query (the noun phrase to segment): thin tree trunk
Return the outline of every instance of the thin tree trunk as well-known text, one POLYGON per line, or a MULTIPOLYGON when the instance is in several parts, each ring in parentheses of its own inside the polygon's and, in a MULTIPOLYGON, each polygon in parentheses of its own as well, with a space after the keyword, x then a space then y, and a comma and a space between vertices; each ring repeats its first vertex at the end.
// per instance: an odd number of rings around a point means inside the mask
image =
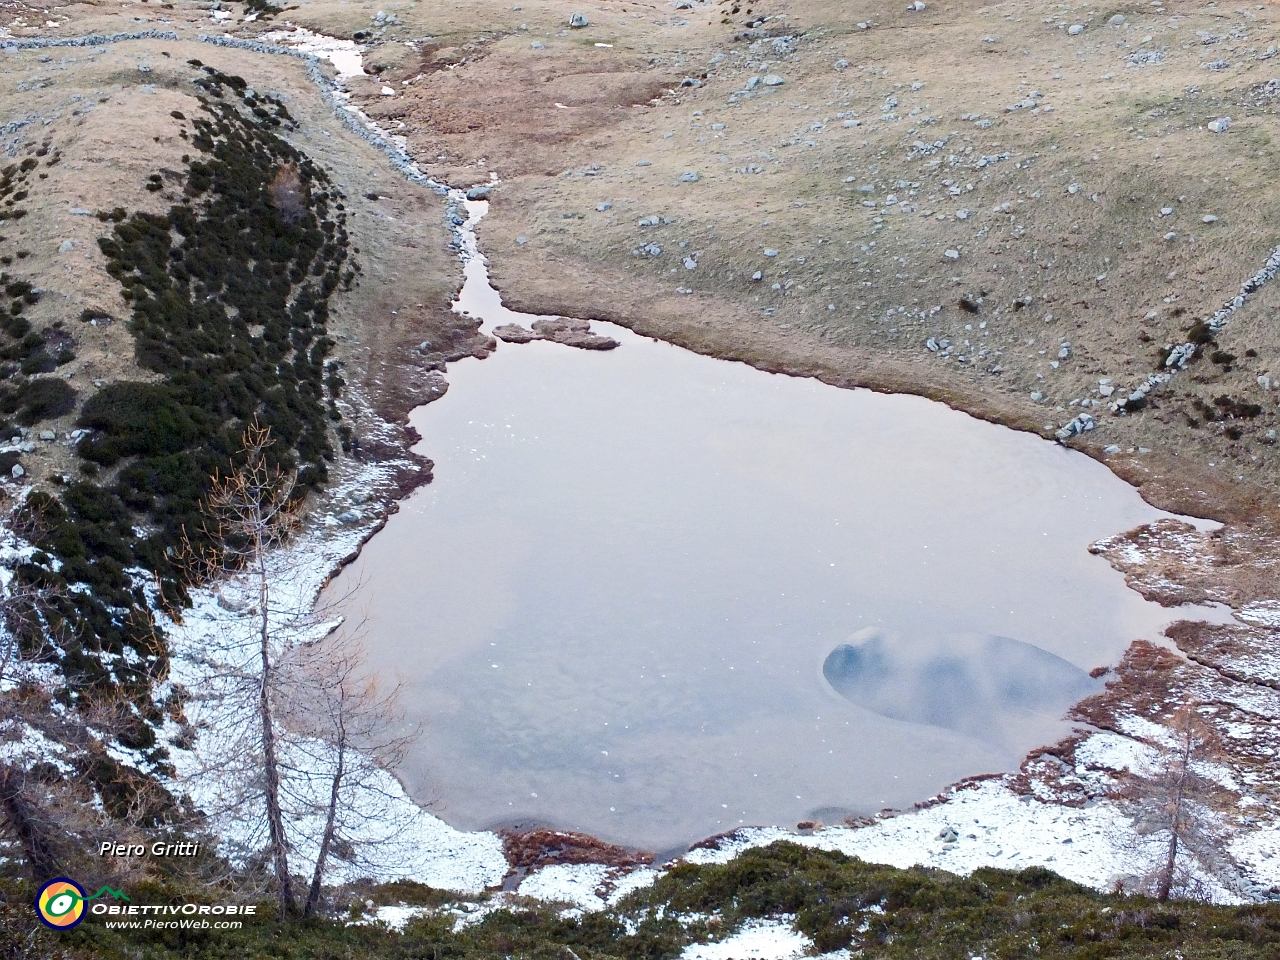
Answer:
POLYGON ((270 638, 268 605, 269 593, 265 565, 259 557, 258 566, 260 589, 261 636, 261 655, 262 671, 259 708, 261 717, 264 755, 266 805, 274 872, 276 876, 279 909, 282 919, 294 910, 295 903, 288 863, 287 844, 279 798, 280 780, 270 698, 271 668, 270 638))
POLYGON ((338 756, 336 769, 332 781, 326 821, 321 844, 304 910, 304 916, 309 916, 314 913, 320 899, 323 877, 336 827, 336 815, 342 781, 345 771, 345 735, 342 735, 337 744, 338 756))
POLYGON ((1171 831, 1166 861, 1159 877, 1156 893, 1157 901, 1167 901, 1170 895, 1174 874, 1179 841, 1179 834, 1176 829, 1171 831))
POLYGON ((60 873, 57 858, 53 850, 48 830, 41 821, 38 810, 26 795, 25 786, 26 777, 22 771, 6 764, 0 770, 0 813, 10 830, 21 846, 33 879, 38 883, 56 877, 60 873))
POLYGON ((1184 829, 1183 816, 1183 809, 1192 753, 1192 739, 1190 733, 1185 736, 1182 748, 1182 755, 1176 770, 1176 788, 1172 801, 1172 808, 1169 825, 1170 837, 1166 860, 1159 877, 1156 893, 1157 901, 1167 901, 1170 895, 1173 881, 1180 838, 1184 829))

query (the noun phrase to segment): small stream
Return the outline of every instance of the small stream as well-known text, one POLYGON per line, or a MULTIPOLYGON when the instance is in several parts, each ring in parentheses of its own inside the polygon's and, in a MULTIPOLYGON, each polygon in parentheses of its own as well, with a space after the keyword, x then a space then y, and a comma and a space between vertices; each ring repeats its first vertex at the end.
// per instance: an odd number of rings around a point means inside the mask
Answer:
MULTIPOLYGON (((1026 752, 1069 731, 1063 715, 1073 702, 1103 687, 1088 670, 1116 662, 1128 644, 1188 615, 1145 602, 1088 545, 1163 515, 1099 463, 1051 442, 984 422, 918 397, 846 390, 705 357, 598 322, 620 348, 598 354, 538 340, 451 365, 448 395, 410 416, 435 467, 435 480, 410 498, 331 589, 360 584, 347 606, 364 615, 375 670, 404 681, 405 705, 426 733, 399 772, 411 793, 460 829, 539 824, 583 830, 610 840, 666 851, 742 824, 782 824, 908 806, 969 775, 1015 769, 1026 752)), ((467 279, 455 308, 482 319, 485 328, 537 319, 505 310, 472 233, 488 204, 473 201, 463 235, 467 279)))

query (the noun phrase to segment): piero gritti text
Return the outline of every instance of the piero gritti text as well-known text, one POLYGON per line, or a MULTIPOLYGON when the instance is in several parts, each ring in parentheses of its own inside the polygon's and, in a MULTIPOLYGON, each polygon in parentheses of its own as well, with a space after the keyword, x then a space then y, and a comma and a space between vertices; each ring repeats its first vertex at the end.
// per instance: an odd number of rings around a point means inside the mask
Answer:
POLYGON ((201 846, 199 842, 157 842, 147 846, 143 844, 125 844, 109 842, 101 842, 99 849, 99 856, 108 857, 139 857, 149 855, 155 857, 194 857, 198 855, 201 846))

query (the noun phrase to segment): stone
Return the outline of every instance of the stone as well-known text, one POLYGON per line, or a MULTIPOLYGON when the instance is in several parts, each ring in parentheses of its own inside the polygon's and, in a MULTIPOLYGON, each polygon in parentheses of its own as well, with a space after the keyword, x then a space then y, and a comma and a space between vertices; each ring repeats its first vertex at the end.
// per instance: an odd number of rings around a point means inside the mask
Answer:
POLYGON ((960 836, 957 830, 951 826, 947 826, 938 834, 937 839, 949 844, 958 842, 960 836))
POLYGON ((1070 421, 1055 433, 1055 437, 1060 441, 1064 441, 1075 435, 1094 430, 1096 426, 1096 420, 1091 414, 1083 413, 1070 421))
POLYGON ((606 212, 612 208, 612 203, 608 202, 604 202, 597 204, 595 208, 597 212, 606 212))
POLYGON ((466 195, 466 200, 477 201, 488 199, 491 187, 488 185, 476 185, 467 190, 466 195))
POLYGON ((70 215, 92 216, 93 214, 91 210, 84 208, 74 207, 69 210, 70 215))
POLYGON ((533 321, 532 328, 539 338, 549 340, 582 349, 601 350, 614 349, 619 343, 611 338, 590 333, 589 321, 565 318, 550 318, 533 321))
POLYGON ((58 249, 59 253, 66 253, 71 251, 75 247, 74 241, 67 239, 61 242, 58 249))
POLYGON ((957 211, 955 215, 958 220, 964 220, 968 218, 972 213, 968 208, 957 211))
POLYGON ((842 59, 838 59, 834 65, 835 69, 839 70, 843 70, 848 68, 850 64, 848 60, 842 59))
POLYGON ((762 280, 763 276, 762 271, 757 271, 752 274, 751 279, 754 282, 758 282, 762 280))
POLYGON ((679 181, 683 183, 691 183, 698 182, 699 176, 695 171, 686 171, 680 176, 679 181))
POLYGON ((517 244, 521 244, 522 245, 528 243, 528 237, 524 236, 518 236, 516 239, 517 244))
POLYGON ((1108 455, 1120 453, 1122 449, 1117 445, 1112 444, 1105 447, 1103 452, 1108 455))
POLYGON ((954 260, 959 259, 960 253, 957 249, 951 248, 953 249, 948 249, 944 252, 944 256, 948 259, 954 260))
POLYGON ((1173 208, 1168 207, 1160 208, 1160 216, 1164 217, 1172 215, 1174 211, 1173 208))
POLYGON ((1162 238, 1167 241, 1171 241, 1177 238, 1178 234, 1172 231, 1167 233, 1162 238))
POLYGON ((426 353, 431 351, 432 345, 430 341, 423 340, 418 346, 417 349, 422 353, 426 353))
POLYGON ((16 479, 24 476, 26 471, 20 464, 14 464, 11 470, 11 476, 16 479))
POLYGON ((493 331, 494 335, 505 342, 519 344, 526 343, 539 338, 534 332, 518 324, 513 323, 495 327, 493 331))
POLYGON ((647 160, 641 160, 636 163, 636 167, 646 167, 651 165, 651 162, 647 160))
POLYGON ((1074 24, 1069 27, 1067 31, 1069 35, 1074 36, 1081 35, 1084 31, 1085 27, 1080 24, 1074 24))
POLYGON ((1213 119, 1206 126, 1209 131, 1218 134, 1227 132, 1231 123, 1230 116, 1213 119))
POLYGON ((660 222, 660 218, 656 215, 649 215, 637 221, 637 226, 644 227, 657 226, 660 222))
POLYGON ((1218 221, 1218 217, 1214 215, 1206 215, 1202 217, 1202 222, 1206 224, 1214 223, 1218 221))
POLYGON ((1108 20, 1109 24, 1114 26, 1124 24, 1126 21, 1126 17, 1122 14, 1115 14, 1108 20))
POLYGON ((916 0, 906 8, 910 12, 923 12, 927 7, 926 3, 922 2, 922 0, 916 0))
POLYGON ((763 252, 765 257, 773 258, 779 256, 779 251, 775 249, 765 249, 763 252))
POLYGON ((1038 391, 1032 391, 1030 394, 1030 399, 1034 402, 1040 403, 1045 399, 1044 394, 1038 391))
POLYGON ((1072 355, 1072 346, 1068 343, 1063 343, 1058 352, 1058 360, 1064 360, 1070 358, 1072 355))
POLYGON ((536 40, 531 42, 530 47, 535 50, 543 50, 547 49, 545 44, 541 41, 536 40))
POLYGON ((578 12, 574 12, 569 19, 569 26, 574 29, 589 27, 589 21, 585 14, 578 12))
POLYGON ((1272 383, 1270 376, 1257 376, 1257 382, 1260 388, 1268 392, 1271 389, 1272 383))
POLYGON ((765 86, 774 87, 783 85, 785 81, 781 76, 774 74, 770 74, 763 77, 761 81, 765 86))
POLYGON ((56 432, 51 430, 41 430, 38 435, 40 440, 45 441, 52 441, 56 439, 56 432))

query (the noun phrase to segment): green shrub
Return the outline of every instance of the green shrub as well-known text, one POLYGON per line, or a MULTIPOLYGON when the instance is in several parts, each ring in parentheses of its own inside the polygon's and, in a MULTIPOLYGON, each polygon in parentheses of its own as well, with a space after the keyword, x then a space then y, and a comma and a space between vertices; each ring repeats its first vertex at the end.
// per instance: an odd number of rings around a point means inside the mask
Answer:
POLYGON ((17 419, 19 423, 29 426, 42 420, 53 419, 70 413, 75 407, 77 399, 77 393, 66 381, 58 378, 40 378, 28 382, 18 393, 18 408, 17 419))

